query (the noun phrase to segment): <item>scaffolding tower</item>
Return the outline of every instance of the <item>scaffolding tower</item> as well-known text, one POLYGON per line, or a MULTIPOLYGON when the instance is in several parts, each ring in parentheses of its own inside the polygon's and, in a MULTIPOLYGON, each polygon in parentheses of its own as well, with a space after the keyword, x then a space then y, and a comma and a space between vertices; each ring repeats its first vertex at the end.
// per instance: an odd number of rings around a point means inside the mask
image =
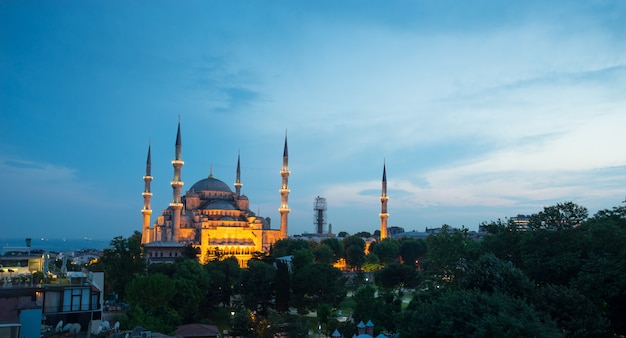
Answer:
POLYGON ((314 218, 315 232, 318 234, 323 234, 325 229, 326 221, 326 212, 327 208, 326 199, 317 195, 314 202, 314 218))

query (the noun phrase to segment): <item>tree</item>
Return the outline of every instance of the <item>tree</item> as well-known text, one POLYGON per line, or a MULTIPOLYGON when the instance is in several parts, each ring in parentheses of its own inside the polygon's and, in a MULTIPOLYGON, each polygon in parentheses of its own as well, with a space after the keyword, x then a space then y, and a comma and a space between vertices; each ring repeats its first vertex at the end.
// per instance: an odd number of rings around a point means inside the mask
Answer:
POLYGON ((126 299, 131 306, 140 306, 144 309, 149 309, 156 308, 161 305, 169 305, 172 300, 175 296, 176 287, 174 281, 167 276, 159 273, 149 275, 137 276, 130 281, 126 287, 127 299, 126 299))
POLYGON ((220 302, 226 306, 230 305, 232 295, 234 294, 239 285, 241 269, 236 258, 232 256, 220 261, 212 261, 206 264, 205 268, 209 275, 213 287, 208 290, 207 299, 211 305, 218 305, 220 302))
POLYGON ((239 308, 235 313, 232 319, 232 326, 230 332, 231 336, 242 336, 244 337, 249 335, 252 333, 254 324, 252 319, 252 315, 251 311, 243 308, 239 308))
POLYGON ((578 276, 571 281, 571 286, 587 297, 597 306, 601 308, 611 322, 612 330, 617 334, 622 335, 626 333, 626 324, 623 319, 626 318, 626 281, 624 277, 626 274, 626 267, 624 267, 624 253, 616 257, 595 253, 584 262, 578 276))
POLYGON ((274 243, 270 251, 270 256, 274 258, 287 256, 292 255, 295 251, 303 249, 311 249, 311 246, 309 242, 310 241, 288 238, 286 239, 281 239, 274 243))
POLYGON ((565 202, 563 203, 558 203, 554 206, 544 207, 544 210, 536 214, 531 215, 529 222, 529 227, 536 229, 546 229, 557 230, 566 229, 578 226, 588 218, 588 209, 573 202, 565 202))
POLYGON ((329 334, 331 332, 328 332, 328 327, 327 323, 329 322, 330 317, 332 313, 332 309, 331 305, 324 303, 320 303, 319 305, 318 303, 316 314, 317 312, 317 317, 319 324, 323 326, 323 330, 325 334, 329 334))
POLYGON ((575 290, 564 286, 546 285, 539 288, 532 296, 532 304, 536 310, 544 313, 554 320, 557 326, 564 332, 567 337, 605 337, 610 336, 608 329, 610 325, 590 300, 575 290))
POLYGON ((379 301, 376 297, 376 290, 374 286, 367 284, 359 287, 354 293, 352 297, 355 303, 353 310, 352 317, 355 324, 361 321, 367 322, 369 320, 374 318, 376 313, 376 309, 380 307, 379 301))
POLYGON ((324 264, 313 264, 304 267, 301 269, 293 271, 292 278, 293 304, 300 309, 308 308, 314 310, 321 303, 331 304, 335 308, 346 296, 345 281, 340 270, 330 265, 324 264))
POLYGON ((497 221, 483 222, 479 225, 479 229, 484 229, 482 230, 490 234, 501 234, 505 232, 514 232, 518 230, 518 227, 512 219, 505 221, 498 219, 497 221))
POLYGON ((251 311, 256 311, 265 316, 274 298, 274 288, 273 284, 276 279, 276 269, 270 265, 260 261, 248 261, 248 268, 243 270, 241 276, 241 295, 243 304, 251 311))
POLYGON ((522 267, 523 265, 522 253, 523 249, 522 245, 523 241, 523 237, 528 235, 528 232, 517 231, 517 227, 498 220, 497 222, 492 222, 487 225, 483 224, 483 227, 487 227, 491 234, 491 235, 483 237, 483 238, 480 242, 480 251, 484 253, 491 253, 499 258, 512 263, 514 266, 522 267))
POLYGON ((371 253, 367 255, 366 254, 365 259, 363 265, 363 270, 367 272, 372 272, 378 270, 381 266, 380 261, 377 255, 373 253, 371 253))
POLYGON ((391 263, 375 273, 375 278, 376 284, 384 288, 389 289, 404 287, 413 288, 417 286, 419 280, 416 269, 411 266, 397 263, 391 263))
POLYGON ((473 249, 474 241, 467 236, 467 229, 457 230, 459 229, 451 229, 448 225, 443 225, 439 234, 429 236, 426 240, 428 248, 426 263, 427 263, 427 272, 433 282, 440 283, 449 283, 456 282, 463 272, 468 258, 469 259, 473 249))
POLYGON ((362 238, 355 235, 344 238, 343 243, 345 255, 346 263, 349 266, 358 270, 359 270, 365 261, 365 242, 362 238))
POLYGON ((368 238, 372 237, 371 233, 370 232, 362 231, 357 233, 356 233, 352 236, 354 236, 362 238, 368 238))
POLYGON ((200 249, 195 247, 191 244, 187 244, 183 249, 182 254, 182 259, 190 259, 197 260, 198 258, 198 254, 200 253, 200 249))
POLYGON ((429 298, 414 299, 400 317, 398 324, 398 331, 401 337, 562 337, 561 333, 556 326, 549 318, 545 318, 522 300, 498 292, 486 293, 475 289, 471 290, 464 290, 460 289, 437 292, 429 298))
POLYGON ((276 279, 274 283, 275 287, 275 295, 276 299, 275 304, 276 310, 281 313, 284 313, 288 311, 290 305, 289 301, 291 293, 291 278, 289 268, 287 263, 282 261, 277 260, 275 264, 277 268, 276 279))
POLYGON ((349 236, 344 238, 342 242, 344 249, 344 253, 350 246, 355 246, 360 249, 365 250, 365 242, 361 237, 354 235, 353 236, 349 236))
POLYGON ((207 300, 208 290, 213 289, 210 282, 210 278, 208 272, 194 259, 187 259, 174 265, 174 272, 172 276, 176 286, 175 296, 172 301, 172 305, 181 316, 184 322, 192 322, 198 319, 201 314, 206 314, 209 304, 207 300), (202 303, 206 306, 201 306, 202 303))
POLYGON ((152 330, 158 330, 167 332, 171 331, 182 322, 179 314, 171 305, 176 293, 176 282, 169 277, 160 273, 156 273, 149 275, 139 275, 134 277, 126 287, 126 299, 130 305, 130 309, 128 313, 130 327, 140 326, 152 330))
POLYGON ((344 248, 342 242, 336 238, 327 238, 321 241, 322 245, 326 245, 332 249, 333 253, 333 263, 337 262, 340 259, 344 257, 344 248))
POLYGON ((520 268, 533 280, 539 284, 546 284, 567 285, 580 271, 581 262, 585 260, 589 253, 588 249, 586 248, 589 244, 578 229, 569 228, 558 231, 533 231, 525 233, 521 238, 519 243, 521 255, 521 261, 520 268))
POLYGON ((313 251, 309 248, 304 249, 300 249, 293 251, 292 258, 291 262, 292 266, 292 271, 297 271, 301 269, 314 263, 314 256, 313 251))
POLYGON ((314 250, 314 254, 316 262, 324 264, 327 264, 331 265, 335 262, 333 249, 329 247, 329 246, 325 244, 321 244, 314 250))
POLYGON ((146 267, 145 262, 141 255, 141 232, 135 231, 130 237, 126 238, 119 236, 115 237, 110 243, 110 247, 104 250, 99 264, 92 268, 102 268, 105 273, 105 286, 108 292, 113 292, 119 295, 120 299, 124 299, 126 285, 136 276, 144 273, 146 267))
POLYGON ((481 291, 491 293, 497 291, 514 296, 523 297, 530 295, 534 288, 534 284, 522 271, 511 264, 498 258, 490 253, 481 256, 478 260, 470 262, 461 280, 461 286, 467 289, 477 289, 481 291))
POLYGON ((416 267, 420 268, 420 259, 426 254, 427 250, 427 246, 425 240, 421 239, 403 239, 400 243, 399 253, 402 259, 402 263, 416 267))
POLYGON ((397 318, 401 315, 404 292, 402 289, 398 289, 394 290, 390 289, 379 289, 378 296, 380 306, 377 310, 373 319, 375 322, 377 327, 381 327, 386 331, 393 332, 397 332, 397 318))
POLYGON ((385 238, 376 245, 373 251, 378 257, 383 265, 389 264, 393 262, 398 258, 400 247, 397 241, 390 238, 385 238))
POLYGON ((354 245, 352 245, 346 249, 346 264, 359 272, 365 261, 365 255, 364 250, 354 245))
MULTIPOLYGON (((626 227, 626 204, 621 206, 614 207, 611 209, 607 209, 599 210, 593 217, 589 219, 589 223, 600 222, 606 222, 608 221, 623 228, 626 227)), ((626 200, 622 202, 622 203, 626 203, 626 200)))
POLYGON ((143 309, 141 306, 131 306, 127 313, 128 317, 128 323, 123 326, 130 327, 137 327, 139 326, 151 331, 166 332, 171 332, 182 323, 181 319, 177 312, 170 307, 165 305, 160 305, 155 308, 152 308, 148 310, 143 309))

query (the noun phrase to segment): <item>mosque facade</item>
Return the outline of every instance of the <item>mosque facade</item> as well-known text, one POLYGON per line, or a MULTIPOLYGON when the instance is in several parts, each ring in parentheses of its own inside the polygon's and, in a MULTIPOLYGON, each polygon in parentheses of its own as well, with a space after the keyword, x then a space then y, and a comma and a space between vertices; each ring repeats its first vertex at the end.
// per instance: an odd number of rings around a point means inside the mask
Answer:
POLYGON ((144 177, 145 186, 143 194, 144 202, 143 213, 142 242, 144 249, 144 255, 148 264, 159 262, 173 262, 180 256, 185 246, 190 245, 199 250, 198 256, 201 262, 206 262, 223 257, 235 256, 242 267, 247 266, 247 262, 257 253, 268 253, 272 244, 288 236, 288 197, 289 193, 288 182, 289 175, 287 139, 285 135, 282 168, 280 172, 282 183, 279 191, 281 198, 278 210, 280 214, 280 229, 270 229, 270 218, 260 217, 251 211, 248 197, 241 193, 242 184, 241 180, 240 159, 238 155, 234 191, 224 182, 214 177, 212 173, 195 183, 183 194, 182 168, 184 164, 182 157, 182 141, 179 121, 175 146, 175 156, 172 162, 174 171, 173 180, 169 183, 172 187, 172 202, 161 213, 152 225, 150 200, 152 196, 150 188, 153 179, 151 175, 151 155, 149 146, 146 167, 146 173, 144 177))

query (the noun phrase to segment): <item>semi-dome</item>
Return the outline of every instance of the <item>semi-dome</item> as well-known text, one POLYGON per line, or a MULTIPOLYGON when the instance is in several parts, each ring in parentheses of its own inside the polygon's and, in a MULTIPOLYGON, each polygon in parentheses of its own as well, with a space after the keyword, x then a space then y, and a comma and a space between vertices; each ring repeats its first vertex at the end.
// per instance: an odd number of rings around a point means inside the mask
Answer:
POLYGON ((215 178, 210 176, 197 182, 192 186, 190 190, 195 191, 212 191, 233 192, 228 185, 222 181, 215 178))

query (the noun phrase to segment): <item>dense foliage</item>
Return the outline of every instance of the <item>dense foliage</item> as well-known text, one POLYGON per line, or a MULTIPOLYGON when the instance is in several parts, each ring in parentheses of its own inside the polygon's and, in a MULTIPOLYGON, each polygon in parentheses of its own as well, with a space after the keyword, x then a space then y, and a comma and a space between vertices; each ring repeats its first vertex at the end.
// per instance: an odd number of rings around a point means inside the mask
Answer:
POLYGON ((184 258, 172 265, 153 265, 146 269, 141 258, 138 232, 127 239, 116 237, 98 265, 105 270, 110 289, 130 304, 126 323, 170 333, 179 324, 194 322, 212 322, 220 306, 232 311, 227 328, 235 334, 268 338, 279 331, 303 337, 311 326, 302 315, 316 310, 314 327, 327 335, 338 328, 345 337, 353 335, 357 322, 370 320, 375 323, 375 333, 385 332, 398 334, 403 337, 462 336, 605 337, 626 334, 626 263, 626 206, 603 210, 588 218, 587 209, 569 201, 546 208, 530 217, 530 231, 522 231, 512 222, 498 221, 482 224, 489 233, 477 239, 466 229, 452 229, 444 224, 438 233, 423 239, 386 239, 368 247, 363 239, 357 235, 325 239, 320 243, 299 239, 278 240, 268 256, 260 255, 242 270, 234 257, 222 257, 202 265, 194 258, 192 247, 184 258), (349 298, 351 322, 337 321, 338 310, 349 298), (333 265, 345 263, 343 272, 333 265), (348 287, 352 287, 352 296, 347 299, 348 287), (373 285, 366 276, 373 277, 373 285))

